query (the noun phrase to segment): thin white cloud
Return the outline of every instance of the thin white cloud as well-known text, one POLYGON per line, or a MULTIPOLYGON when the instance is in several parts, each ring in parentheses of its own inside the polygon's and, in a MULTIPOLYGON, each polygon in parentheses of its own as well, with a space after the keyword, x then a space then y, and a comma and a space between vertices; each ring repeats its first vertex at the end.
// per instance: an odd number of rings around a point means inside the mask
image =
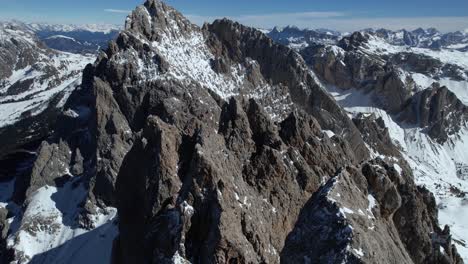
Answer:
MULTIPOLYGON (((283 21, 281 22, 288 21, 290 25, 299 23, 297 22, 311 21, 309 20, 318 19, 334 18, 343 17, 347 15, 342 12, 298 12, 296 13, 279 13, 267 14, 251 15, 229 16, 224 16, 230 19, 240 22, 244 24, 254 26, 261 25, 278 25, 278 22, 283 21)), ((223 16, 218 17, 216 16, 208 16, 190 15, 190 14, 186 16, 193 22, 198 24, 202 24, 205 22, 210 22, 218 18, 222 18, 223 16)))
MULTIPOLYGON (((444 32, 468 29, 468 16, 454 17, 435 16, 429 17, 382 17, 378 18, 370 17, 358 17, 342 12, 303 12, 299 13, 291 13, 267 14, 226 17, 246 25, 262 28, 271 28, 275 26, 282 26, 293 25, 302 28, 326 28, 341 31, 353 31, 368 28, 385 28, 393 30, 404 29, 412 30, 420 27, 425 28, 433 27, 444 32)), ((196 24, 202 24, 205 22, 210 22, 217 18, 222 17, 208 16, 188 15, 187 17, 196 24)))
POLYGON ((117 13, 123 13, 127 14, 131 12, 130 10, 113 9, 104 9, 104 12, 117 13))
POLYGON ((463 17, 406 17, 374 18, 354 18, 339 20, 332 20, 326 21, 330 27, 342 31, 350 31, 368 28, 384 28, 392 30, 404 29, 411 30, 418 28, 435 28, 443 32, 447 32, 468 29, 468 15, 463 17))

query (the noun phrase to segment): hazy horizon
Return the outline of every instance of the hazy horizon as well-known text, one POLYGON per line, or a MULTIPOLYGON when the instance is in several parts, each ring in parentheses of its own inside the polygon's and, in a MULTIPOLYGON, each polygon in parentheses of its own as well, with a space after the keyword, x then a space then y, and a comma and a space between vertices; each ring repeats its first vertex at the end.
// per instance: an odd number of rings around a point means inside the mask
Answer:
MULTIPOLYGON (((460 0, 451 0, 443 2, 415 0, 410 2, 401 0, 389 2, 378 2, 367 0, 358 0, 351 3, 334 0, 326 2, 311 3, 304 0, 299 0, 284 2, 276 2, 239 0, 235 2, 222 2, 211 0, 202 0, 195 2, 179 0, 164 1, 179 10, 193 22, 200 25, 204 22, 210 22, 217 18, 226 17, 246 25, 261 28, 270 29, 276 26, 283 27, 290 25, 305 28, 317 29, 322 28, 344 32, 360 30, 367 28, 384 28, 394 30, 403 29, 412 30, 418 28, 435 28, 443 32, 463 30, 468 29, 468 1, 460 0)), ((108 24, 123 25, 126 16, 138 5, 145 1, 132 0, 116 2, 108 0, 96 1, 88 0, 70 3, 64 1, 54 0, 35 1, 31 0, 15 1, 0 0, 2 7, 0 14, 0 20, 17 20, 32 23, 69 24, 108 24)))

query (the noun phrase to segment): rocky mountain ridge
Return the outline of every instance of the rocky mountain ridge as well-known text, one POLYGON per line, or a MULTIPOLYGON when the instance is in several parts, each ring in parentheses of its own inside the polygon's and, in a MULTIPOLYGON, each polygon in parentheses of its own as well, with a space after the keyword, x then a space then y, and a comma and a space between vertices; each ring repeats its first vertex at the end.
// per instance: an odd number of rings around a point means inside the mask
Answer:
MULTIPOLYGON (((468 188, 465 174, 468 161, 465 150, 467 139, 467 97, 468 87, 467 70, 468 54, 464 51, 447 48, 433 49, 414 47, 402 43, 396 44, 387 38, 380 36, 374 32, 357 32, 341 39, 335 44, 313 44, 300 50, 302 56, 321 81, 323 88, 329 91, 342 106, 362 124, 362 118, 373 116, 381 121, 389 130, 389 136, 380 139, 385 142, 391 141, 398 147, 413 169, 417 183, 425 186, 435 193, 440 209, 442 222, 450 225, 455 236, 460 243, 460 250, 466 251, 466 230, 458 219, 463 218, 467 211, 465 197, 468 188)), ((373 148, 372 155, 394 156, 393 153, 382 147, 383 144, 367 143, 373 148)))
POLYGON ((30 168, 6 186, 11 192, 0 212, 2 232, 0 256, 14 263, 89 262, 89 256, 97 256, 91 261, 119 263, 458 263, 463 263, 451 238, 449 228, 440 229, 434 195, 414 183, 411 166, 391 139, 384 121, 365 116, 351 119, 324 87, 320 75, 316 76, 300 55, 256 30, 225 19, 198 27, 192 24, 177 11, 158 0, 148 0, 127 18, 125 28, 94 63, 85 67, 80 89, 74 90, 65 105, 52 136, 42 143, 30 168), (373 151, 379 147, 389 152, 388 156, 375 157, 373 151))
POLYGON ((42 140, 44 136, 48 135, 56 118, 71 92, 80 83, 82 67, 94 60, 93 56, 84 56, 60 52, 47 48, 45 44, 41 42, 33 32, 13 24, 0 24, 0 68, 0 136, 0 159, 11 151, 20 146, 36 140, 42 140))
POLYGON ((122 29, 122 27, 117 25, 95 24, 82 25, 64 24, 31 23, 29 23, 13 20, 14 21, 0 22, 5 26, 14 27, 24 31, 28 31, 32 33, 49 48, 61 51, 84 55, 91 54, 98 54, 102 50, 106 50, 108 42, 114 39, 122 29))
POLYGON ((467 51, 468 41, 468 34, 464 31, 460 31, 444 33, 439 32, 437 29, 431 28, 425 29, 419 28, 412 31, 402 30, 393 31, 384 29, 372 30, 367 30, 367 31, 385 39, 394 45, 416 47, 423 48, 436 49, 447 48, 467 51))

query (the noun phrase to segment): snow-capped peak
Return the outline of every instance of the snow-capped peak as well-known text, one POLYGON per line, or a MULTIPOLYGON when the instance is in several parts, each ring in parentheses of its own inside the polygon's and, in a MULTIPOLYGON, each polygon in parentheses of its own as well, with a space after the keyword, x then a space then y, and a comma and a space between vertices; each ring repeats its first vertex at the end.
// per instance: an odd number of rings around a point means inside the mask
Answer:
POLYGON ((81 25, 69 24, 59 24, 37 23, 31 23, 27 24, 30 29, 34 31, 55 31, 62 32, 83 31, 87 31, 91 32, 108 34, 113 31, 119 31, 122 29, 122 25, 104 24, 85 24, 81 25))

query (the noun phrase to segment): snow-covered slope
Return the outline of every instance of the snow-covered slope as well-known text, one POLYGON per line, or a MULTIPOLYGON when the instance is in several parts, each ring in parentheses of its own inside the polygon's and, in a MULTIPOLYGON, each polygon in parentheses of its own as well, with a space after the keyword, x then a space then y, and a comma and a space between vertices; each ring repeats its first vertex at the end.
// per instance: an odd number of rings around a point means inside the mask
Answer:
POLYGON ((0 26, 0 52, 5 64, 9 61, 14 61, 2 73, 0 84, 0 127, 2 127, 13 124, 26 116, 33 116, 38 114, 45 110, 53 98, 60 93, 65 93, 56 106, 59 107, 63 105, 66 100, 68 95, 80 82, 81 71, 85 65, 93 61, 94 57, 53 51, 44 47, 32 32, 6 24, 0 26))
POLYGON ((64 93, 64 96, 55 107, 62 107, 68 96, 80 83, 80 72, 86 64, 92 62, 92 58, 71 54, 57 54, 55 57, 46 59, 52 59, 51 64, 46 64, 49 62, 39 62, 32 66, 28 66, 19 70, 15 70, 9 78, 5 80, 4 85, 0 91, 3 95, 0 98, 0 127, 11 125, 22 119, 26 112, 28 117, 31 117, 41 113, 48 107, 54 97, 60 93, 64 93), (30 86, 23 92, 13 94, 8 90, 16 84, 20 84, 26 82, 31 82, 30 86), (57 67, 59 75, 54 76, 48 76, 43 67, 57 67))
MULTIPOLYGON (((78 263, 106 263, 110 258, 112 242, 117 233, 117 227, 114 221, 116 217, 116 211, 113 207, 100 211, 90 217, 92 229, 85 229, 74 224, 80 210, 80 205, 88 194, 79 177, 71 180, 61 187, 54 187, 46 186, 39 189, 29 197, 27 209, 22 213, 8 219, 10 226, 10 234, 7 241, 9 247, 15 248, 18 259, 13 263, 78 263)), ((0 197, 0 202, 9 200, 8 194, 12 195, 12 182, 0 183, 0 190, 5 197, 0 197)), ((17 207, 14 202, 0 204, 0 207, 17 207)))
MULTIPOLYGON (((46 47, 33 32, 17 24, 5 23, 0 25, 0 60, 2 64, 0 68, 0 117, 1 153, 2 159, 11 152, 15 152, 20 146, 41 138, 50 132, 49 127, 53 125, 56 116, 67 100, 69 95, 81 84, 82 71, 85 65, 94 61, 94 57, 55 51, 46 47)), ((111 223, 116 213, 113 209, 100 213, 96 213, 95 221, 90 224, 96 227, 92 232, 69 224, 79 211, 77 207, 87 193, 78 178, 61 187, 43 187, 29 198, 29 205, 23 213, 19 206, 13 200, 15 182, 14 171, 21 171, 29 166, 30 161, 27 160, 10 169, 4 167, 0 176, 0 210, 8 210, 11 214, 8 219, 9 229, 8 246, 16 248, 21 256, 16 263, 25 263, 32 260, 43 263, 63 263, 73 259, 70 255, 90 257, 85 249, 103 248, 98 252, 103 256, 96 256, 98 260, 109 259, 109 243, 102 243, 107 240, 112 241, 116 232, 116 226, 111 223), (53 251, 46 256, 41 256, 40 252, 53 251)))
POLYGON ((428 88, 434 83, 438 83, 442 86, 445 86, 452 92, 466 105, 468 105, 468 52, 456 50, 448 49, 435 50, 424 48, 392 45, 387 41, 379 37, 370 35, 367 43, 361 47, 362 51, 380 56, 403 57, 407 54, 413 54, 419 56, 423 59, 427 58, 441 65, 428 70, 428 72, 421 71, 410 66, 405 68, 405 59, 401 60, 401 65, 398 64, 402 81, 406 83, 408 76, 417 86, 417 90, 423 90, 428 88))
POLYGON ((16 259, 12 264, 33 263, 49 263, 53 264, 72 263, 107 263, 111 259, 112 243, 118 232, 116 220, 117 216, 116 209, 111 207, 102 209, 89 216, 90 221, 86 227, 76 225, 76 219, 81 211, 81 203, 85 200, 87 192, 80 177, 75 177, 61 187, 44 186, 31 195, 27 202, 28 205, 23 212, 21 208, 12 201, 15 180, 0 182, 0 210, 8 210, 11 214, 7 220, 9 227, 7 241, 7 247, 15 249, 16 259))
POLYGON ((53 25, 49 24, 22 24, 27 28, 36 33, 37 36, 49 47, 58 50, 68 52, 83 54, 93 53, 94 54, 100 52, 100 50, 106 49, 108 42, 114 39, 122 28, 121 26, 117 25, 63 25, 57 24, 53 25))

